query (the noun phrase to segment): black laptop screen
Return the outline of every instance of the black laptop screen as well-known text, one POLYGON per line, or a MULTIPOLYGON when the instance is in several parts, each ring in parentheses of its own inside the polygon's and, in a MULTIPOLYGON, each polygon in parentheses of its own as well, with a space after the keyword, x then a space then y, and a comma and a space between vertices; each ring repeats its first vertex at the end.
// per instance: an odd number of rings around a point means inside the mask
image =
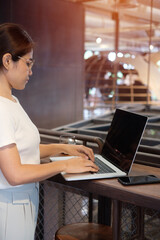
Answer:
POLYGON ((116 109, 113 119, 106 138, 102 151, 102 156, 108 160, 113 164, 119 168, 127 173, 128 173, 130 169, 136 154, 136 151, 140 142, 145 126, 147 121, 147 117, 137 114, 126 111, 120 109, 116 109))

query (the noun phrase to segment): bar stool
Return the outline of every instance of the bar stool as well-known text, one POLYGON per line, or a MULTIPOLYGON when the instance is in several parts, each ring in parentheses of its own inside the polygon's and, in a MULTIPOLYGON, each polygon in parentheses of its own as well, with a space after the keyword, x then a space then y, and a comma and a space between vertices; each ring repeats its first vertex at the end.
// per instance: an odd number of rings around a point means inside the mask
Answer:
POLYGON ((55 234, 55 240, 113 240, 112 233, 112 228, 108 226, 100 224, 90 223, 74 223, 76 224, 71 224, 64 226, 57 230, 57 231, 55 234))

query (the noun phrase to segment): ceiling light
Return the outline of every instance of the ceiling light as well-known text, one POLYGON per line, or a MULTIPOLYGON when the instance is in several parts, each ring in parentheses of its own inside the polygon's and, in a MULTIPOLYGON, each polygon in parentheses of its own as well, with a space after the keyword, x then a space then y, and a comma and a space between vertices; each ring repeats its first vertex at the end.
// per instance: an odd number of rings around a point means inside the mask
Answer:
POLYGON ((103 41, 102 40, 99 36, 96 40, 96 43, 99 44, 103 41))
POLYGON ((85 51, 84 55, 84 59, 87 59, 93 56, 93 52, 89 50, 85 51))
POLYGON ((120 58, 124 57, 123 56, 123 53, 119 52, 118 54, 117 52, 117 56, 120 58))
POLYGON ((153 45, 150 45, 150 49, 151 51, 155 48, 154 47, 153 45))
POLYGON ((126 58, 130 58, 131 55, 128 53, 127 53, 123 56, 126 58))
POLYGON ((112 61, 112 62, 116 60, 116 53, 114 52, 110 52, 108 55, 108 60, 112 61))
POLYGON ((115 0, 115 6, 118 8, 134 8, 138 6, 138 4, 137 0, 115 0))
POLYGON ((156 64, 157 64, 158 67, 160 67, 160 60, 158 60, 156 64))
POLYGON ((99 55, 101 53, 99 51, 95 51, 94 54, 95 55, 99 55))

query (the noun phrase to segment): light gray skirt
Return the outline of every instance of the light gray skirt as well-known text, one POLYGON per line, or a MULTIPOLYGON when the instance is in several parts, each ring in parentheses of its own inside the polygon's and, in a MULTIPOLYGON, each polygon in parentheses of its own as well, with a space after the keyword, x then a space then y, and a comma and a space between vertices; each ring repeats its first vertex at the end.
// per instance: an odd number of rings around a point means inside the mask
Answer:
POLYGON ((0 190, 0 240, 34 240, 34 237, 37 220, 39 200, 39 184, 37 183, 32 183, 30 184, 26 184, 19 187, 16 187, 8 189, 0 190))

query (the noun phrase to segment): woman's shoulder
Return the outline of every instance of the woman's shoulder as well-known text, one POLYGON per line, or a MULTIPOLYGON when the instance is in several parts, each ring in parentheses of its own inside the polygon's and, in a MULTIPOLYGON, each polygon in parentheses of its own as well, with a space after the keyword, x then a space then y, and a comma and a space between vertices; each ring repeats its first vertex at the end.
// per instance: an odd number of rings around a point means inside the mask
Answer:
POLYGON ((15 103, 18 103, 18 99, 15 98, 15 102, 12 101, 8 99, 1 96, 0 97, 0 113, 3 114, 1 113, 6 113, 12 111, 14 111, 15 108, 13 107, 17 104, 15 103))
POLYGON ((7 114, 11 111, 9 111, 10 109, 5 102, 4 102, 0 100, 0 115, 4 117, 5 116, 6 118, 7 114))
POLYGON ((10 106, 9 105, 13 106, 15 103, 19 103, 19 102, 18 98, 12 95, 13 100, 11 100, 5 97, 1 96, 0 97, 0 103, 3 107, 3 105, 8 106, 6 105, 10 106))

